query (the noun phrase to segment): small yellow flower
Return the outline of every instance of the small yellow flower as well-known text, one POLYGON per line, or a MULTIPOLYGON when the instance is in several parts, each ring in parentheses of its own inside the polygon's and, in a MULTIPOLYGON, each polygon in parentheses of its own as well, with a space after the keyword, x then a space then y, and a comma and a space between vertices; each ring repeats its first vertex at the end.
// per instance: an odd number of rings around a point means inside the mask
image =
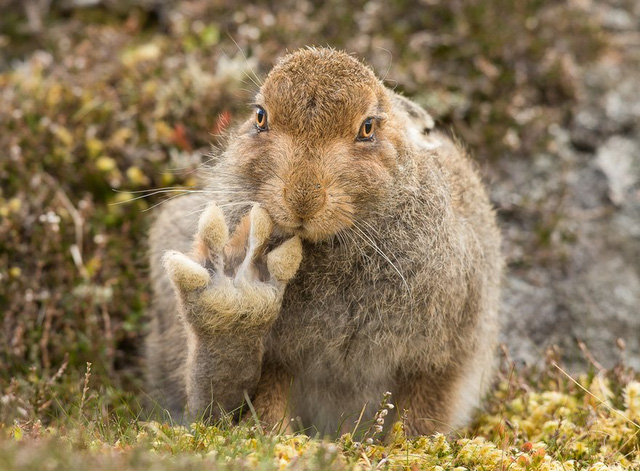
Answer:
POLYGON ((117 167, 116 162, 113 158, 105 156, 100 156, 96 161, 96 166, 101 172, 107 173, 113 170, 117 167))
POLYGON ((156 60, 160 57, 161 51, 160 47, 155 43, 148 43, 126 51, 122 56, 122 63, 129 67, 135 66, 137 63, 156 60))
POLYGON ((626 387, 624 391, 624 402, 627 414, 631 419, 636 420, 640 420, 640 382, 636 381, 631 381, 626 387))
POLYGON ((70 148, 73 143, 73 136, 71 132, 62 126, 58 125, 53 125, 52 130, 54 135, 66 148, 70 148))
POLYGON ((21 208, 22 204, 22 201, 18 198, 11 198, 8 202, 7 206, 10 212, 13 213, 18 213, 21 208))
POLYGON ((93 159, 97 157, 103 153, 104 147, 103 142, 96 138, 90 138, 86 140, 85 145, 87 152, 88 156, 93 159))
POLYGON ((588 471, 608 471, 609 469, 609 467, 603 463, 601 462, 597 462, 593 464, 588 468, 588 471))
POLYGON ((136 166, 132 166, 127 169, 126 174, 131 183, 138 186, 149 185, 149 178, 144 174, 140 168, 136 166))

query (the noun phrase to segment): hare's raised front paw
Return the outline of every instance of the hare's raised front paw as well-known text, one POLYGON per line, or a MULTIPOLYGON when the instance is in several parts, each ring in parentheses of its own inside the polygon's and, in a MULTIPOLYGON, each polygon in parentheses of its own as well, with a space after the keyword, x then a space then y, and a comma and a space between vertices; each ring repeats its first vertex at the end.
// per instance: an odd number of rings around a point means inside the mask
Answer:
POLYGON ((297 236, 289 239, 266 254, 266 247, 273 225, 269 216, 263 208, 256 205, 240 224, 231 238, 222 211, 212 203, 200 218, 192 255, 187 255, 174 251, 167 251, 163 260, 179 300, 183 317, 196 333, 210 333, 239 330, 247 332, 262 332, 271 325, 278 315, 286 283, 296 274, 302 258, 301 241, 297 236))

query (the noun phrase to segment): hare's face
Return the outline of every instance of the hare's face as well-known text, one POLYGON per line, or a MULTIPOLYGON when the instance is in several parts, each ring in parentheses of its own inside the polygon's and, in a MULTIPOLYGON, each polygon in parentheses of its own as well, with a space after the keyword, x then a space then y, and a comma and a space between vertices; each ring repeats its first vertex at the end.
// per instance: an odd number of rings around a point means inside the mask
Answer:
POLYGON ((343 53, 324 50, 301 50, 287 57, 271 71, 257 96, 253 115, 240 129, 239 134, 228 150, 241 174, 256 191, 256 198, 270 214, 278 231, 284 235, 296 234, 310 241, 324 240, 351 226, 372 209, 389 188, 395 167, 400 134, 390 121, 390 103, 387 92, 371 71, 353 58, 343 53))

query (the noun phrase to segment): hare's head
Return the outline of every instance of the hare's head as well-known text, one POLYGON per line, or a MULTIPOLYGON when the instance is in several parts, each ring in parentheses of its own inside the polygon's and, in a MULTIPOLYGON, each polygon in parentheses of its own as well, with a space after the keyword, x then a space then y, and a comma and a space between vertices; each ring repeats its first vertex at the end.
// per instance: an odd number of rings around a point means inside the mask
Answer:
POLYGON ((256 97, 254 111, 250 119, 240 127, 228 150, 232 163, 244 182, 254 189, 254 196, 272 216, 277 231, 284 235, 296 234, 309 241, 319 241, 330 237, 349 226, 374 208, 388 190, 397 164, 397 154, 402 133, 394 126, 389 93, 369 68, 347 54, 330 49, 310 49, 297 51, 283 58, 270 72, 256 97))

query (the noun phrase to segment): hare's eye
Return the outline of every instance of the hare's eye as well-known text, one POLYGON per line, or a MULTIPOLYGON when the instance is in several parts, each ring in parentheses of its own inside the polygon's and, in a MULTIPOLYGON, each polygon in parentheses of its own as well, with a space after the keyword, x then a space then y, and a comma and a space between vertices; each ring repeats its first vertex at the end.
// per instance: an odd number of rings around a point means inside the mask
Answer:
POLYGON ((259 131, 266 131, 268 130, 267 123, 267 114, 265 110, 261 107, 257 107, 256 112, 255 119, 255 123, 258 130, 259 131))
POLYGON ((374 118, 367 118, 362 124, 358 133, 357 140, 362 141, 369 141, 373 140, 374 134, 374 118))

